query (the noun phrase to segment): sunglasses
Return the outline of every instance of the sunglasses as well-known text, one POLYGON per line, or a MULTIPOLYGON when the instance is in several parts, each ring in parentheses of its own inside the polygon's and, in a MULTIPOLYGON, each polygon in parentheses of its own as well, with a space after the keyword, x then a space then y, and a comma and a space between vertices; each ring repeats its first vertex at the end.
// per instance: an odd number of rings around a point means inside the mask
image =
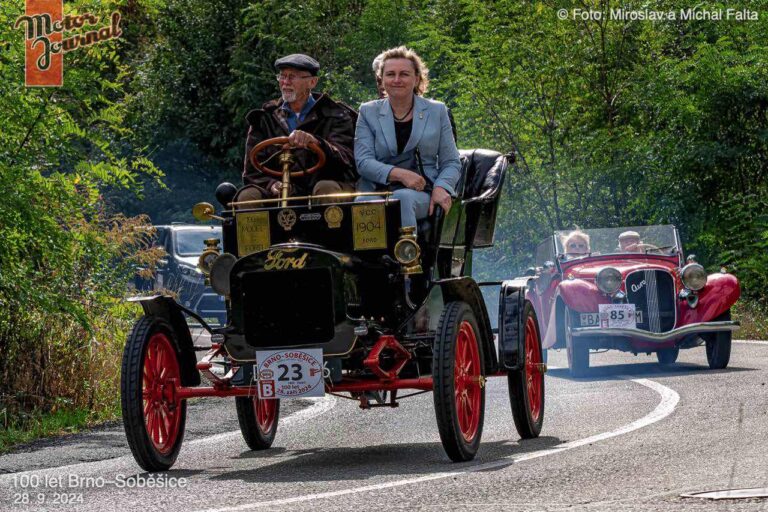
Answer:
POLYGON ((587 244, 585 243, 569 243, 568 246, 569 249, 587 249, 587 244))

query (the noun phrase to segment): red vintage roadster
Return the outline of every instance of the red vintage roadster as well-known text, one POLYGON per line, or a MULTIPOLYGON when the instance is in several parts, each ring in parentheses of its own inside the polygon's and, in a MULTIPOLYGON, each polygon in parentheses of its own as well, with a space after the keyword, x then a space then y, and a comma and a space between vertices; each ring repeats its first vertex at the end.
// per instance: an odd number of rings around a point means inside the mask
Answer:
POLYGON ((580 377, 588 373, 590 350, 612 349, 635 353, 656 353, 659 363, 669 365, 676 362, 680 349, 694 348, 704 344, 710 369, 726 368, 730 357, 732 332, 738 328, 738 323, 731 320, 730 309, 740 295, 738 279, 724 270, 708 275, 692 254, 685 258, 677 229, 670 225, 597 229, 555 232, 538 246, 535 257, 536 267, 528 270, 526 298, 533 306, 541 335, 543 348, 566 348, 571 375, 580 377))

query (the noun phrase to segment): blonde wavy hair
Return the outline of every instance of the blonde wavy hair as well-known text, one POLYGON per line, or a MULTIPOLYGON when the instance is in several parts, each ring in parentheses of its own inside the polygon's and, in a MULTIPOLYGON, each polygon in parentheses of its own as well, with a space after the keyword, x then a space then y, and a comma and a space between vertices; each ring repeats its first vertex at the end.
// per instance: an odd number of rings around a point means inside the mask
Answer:
POLYGON ((383 80, 383 74, 386 61, 390 59, 407 59, 412 62, 416 76, 418 80, 414 88, 414 93, 421 96, 426 92, 429 82, 429 70, 416 52, 404 46, 397 47, 386 50, 377 56, 376 60, 380 60, 376 73, 379 80, 383 80))

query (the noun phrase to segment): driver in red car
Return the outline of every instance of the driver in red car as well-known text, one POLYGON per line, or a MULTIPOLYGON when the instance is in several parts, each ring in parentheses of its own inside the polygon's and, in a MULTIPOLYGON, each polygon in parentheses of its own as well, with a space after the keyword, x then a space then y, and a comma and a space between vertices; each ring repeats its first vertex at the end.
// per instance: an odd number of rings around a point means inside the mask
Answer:
MULTIPOLYGON (((326 156, 325 166, 313 174, 291 179, 291 196, 319 195, 354 191, 358 176, 355 166, 353 147, 357 114, 353 109, 342 103, 332 100, 328 95, 311 91, 317 85, 320 66, 315 59, 303 54, 293 54, 275 60, 276 78, 282 97, 268 102, 259 109, 252 110, 245 116, 249 124, 243 175, 244 187, 238 191, 234 201, 245 201, 280 197, 280 181, 263 173, 252 166, 249 158, 250 150, 260 142, 269 138, 289 136, 288 146, 301 150, 295 152, 297 161, 293 170, 307 169, 313 166, 318 157, 306 148, 312 143, 317 144, 326 156)), ((276 158, 271 158, 280 148, 276 146, 267 149, 259 155, 259 160, 272 169, 281 169, 276 158)))
POLYGON ((619 248, 621 252, 638 252, 642 244, 639 233, 635 231, 625 231, 620 234, 618 238, 619 244, 619 248))

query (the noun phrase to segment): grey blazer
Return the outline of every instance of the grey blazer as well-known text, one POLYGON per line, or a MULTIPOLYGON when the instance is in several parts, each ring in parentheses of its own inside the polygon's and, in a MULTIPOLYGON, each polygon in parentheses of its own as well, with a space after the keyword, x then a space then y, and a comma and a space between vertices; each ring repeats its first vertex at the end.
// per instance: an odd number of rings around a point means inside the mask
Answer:
POLYGON ((402 154, 398 155, 393 115, 388 99, 374 100, 361 105, 356 127, 354 150, 356 165, 361 178, 358 183, 358 191, 374 191, 387 184, 390 171, 396 166, 418 172, 413 151, 418 147, 426 177, 436 186, 440 186, 449 192, 452 196, 456 195, 455 187, 460 177, 461 164, 445 104, 414 95, 414 107, 412 132, 402 154))

